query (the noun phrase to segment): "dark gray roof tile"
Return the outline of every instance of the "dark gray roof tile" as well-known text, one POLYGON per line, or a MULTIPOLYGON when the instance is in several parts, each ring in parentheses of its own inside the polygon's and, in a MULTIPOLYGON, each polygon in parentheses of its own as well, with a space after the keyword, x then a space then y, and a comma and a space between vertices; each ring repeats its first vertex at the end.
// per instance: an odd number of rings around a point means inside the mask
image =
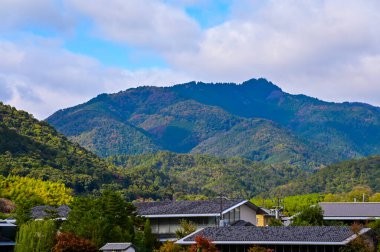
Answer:
POLYGON ((278 227, 265 227, 243 226, 231 226, 227 227, 212 227, 206 228, 184 239, 184 241, 194 241, 196 236, 202 236, 212 241, 231 241, 238 242, 261 241, 286 242, 341 242, 352 236, 354 234, 350 227, 320 226, 300 226, 278 227))
MULTIPOLYGON (((220 199, 216 200, 212 200, 190 201, 173 201, 151 202, 139 202, 134 204, 137 208, 137 213, 140 215, 165 215, 188 214, 215 214, 220 213, 220 199)), ((223 211, 235 205, 244 201, 245 200, 240 199, 232 200, 225 200, 224 198, 222 207, 223 211)))
POLYGON ((324 202, 319 204, 322 208, 324 212, 324 217, 380 217, 380 202, 363 203, 361 202, 341 203, 339 202, 327 203, 324 202))
POLYGON ((131 246, 134 246, 130 243, 109 243, 105 244, 102 248, 101 246, 100 250, 105 251, 121 250, 125 250, 131 246))
POLYGON ((59 218, 67 218, 69 213, 71 209, 66 205, 62 205, 58 207, 46 206, 37 206, 32 208, 31 211, 31 217, 34 219, 39 219, 48 218, 52 216, 53 214, 57 214, 59 218))

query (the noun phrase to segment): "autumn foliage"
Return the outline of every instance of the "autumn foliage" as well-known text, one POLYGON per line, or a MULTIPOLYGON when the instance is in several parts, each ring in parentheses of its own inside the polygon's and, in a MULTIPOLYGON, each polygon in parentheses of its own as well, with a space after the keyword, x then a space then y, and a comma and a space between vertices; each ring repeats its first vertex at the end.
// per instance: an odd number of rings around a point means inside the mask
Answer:
POLYGON ((195 238, 195 242, 197 242, 190 247, 190 252, 219 252, 219 251, 215 245, 209 240, 201 236, 196 236, 195 238))
POLYGON ((96 252, 97 250, 96 246, 90 241, 89 240, 78 237, 71 233, 59 233, 57 236, 57 242, 53 250, 55 252, 96 252))

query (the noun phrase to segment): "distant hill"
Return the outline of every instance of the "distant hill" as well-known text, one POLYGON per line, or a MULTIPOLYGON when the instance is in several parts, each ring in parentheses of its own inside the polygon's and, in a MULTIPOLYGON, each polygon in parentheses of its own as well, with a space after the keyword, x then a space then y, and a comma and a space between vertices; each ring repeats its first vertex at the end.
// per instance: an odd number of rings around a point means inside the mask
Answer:
POLYGON ((368 186, 375 192, 380 192, 380 156, 370 156, 370 157, 353 160, 344 161, 321 169, 310 175, 306 178, 300 178, 278 187, 272 190, 271 191, 281 195, 291 195, 313 193, 336 193, 349 192, 356 186, 368 186))
POLYGON ((252 79, 239 85, 231 83, 211 84, 193 82, 169 87, 140 87, 113 94, 103 94, 81 105, 58 111, 49 117, 47 121, 70 139, 103 157, 121 154, 137 154, 152 153, 162 150, 166 150, 179 153, 192 153, 209 154, 225 157, 239 156, 270 164, 279 162, 298 165, 310 169, 347 159, 357 158, 380 153, 380 108, 360 103, 332 103, 301 95, 292 95, 282 91, 279 87, 264 79, 252 79))
POLYGON ((230 158, 223 158, 197 154, 180 154, 168 152, 158 152, 154 154, 145 154, 129 156, 127 155, 122 155, 110 157, 109 160, 115 164, 124 168, 124 176, 129 182, 123 191, 124 195, 131 199, 139 198, 140 197, 145 198, 162 199, 174 197, 180 199, 184 199, 184 197, 196 197, 200 195, 215 197, 221 194, 233 198, 241 197, 248 198, 258 194, 267 192, 276 187, 285 184, 298 177, 302 177, 306 176, 306 172, 297 167, 283 164, 271 165, 265 165, 261 163, 238 157, 230 158))
POLYGON ((78 193, 91 191, 100 188, 102 184, 110 183, 116 180, 116 176, 113 171, 113 167, 90 152, 76 144, 69 141, 66 137, 59 133, 47 123, 38 121, 26 112, 17 110, 0 102, 0 174, 6 176, 10 174, 38 178, 45 180, 49 180, 63 182, 72 188, 78 193))
POLYGON ((230 158, 215 157, 202 154, 179 154, 167 152, 158 152, 154 154, 131 155, 121 155, 108 158, 113 163, 124 168, 124 176, 129 182, 122 192, 131 199, 140 197, 158 199, 175 197, 181 199, 203 195, 214 197, 222 193, 230 197, 243 197, 248 198, 259 195, 272 198, 276 196, 282 197, 292 195, 315 194, 335 194, 351 192, 357 186, 369 187, 374 192, 380 192, 380 156, 373 156, 356 160, 350 160, 331 165, 312 172, 303 170, 299 167, 282 164, 265 164, 238 157, 230 158))

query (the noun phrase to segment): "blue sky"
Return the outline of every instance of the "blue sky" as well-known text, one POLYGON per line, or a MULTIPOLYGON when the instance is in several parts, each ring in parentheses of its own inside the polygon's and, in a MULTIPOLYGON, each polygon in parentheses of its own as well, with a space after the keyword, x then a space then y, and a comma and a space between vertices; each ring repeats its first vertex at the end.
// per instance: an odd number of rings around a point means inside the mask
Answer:
POLYGON ((141 85, 165 86, 194 80, 209 82, 233 82, 240 83, 247 79, 264 77, 280 86, 283 90, 292 93, 301 93, 329 101, 357 101, 380 105, 380 48, 378 26, 380 22, 380 2, 375 0, 362 1, 350 0, 264 0, 222 0, 218 1, 200 0, 0 0, 0 58, 0 100, 34 114, 37 118, 42 119, 59 109, 82 103, 100 93, 116 92, 141 85))

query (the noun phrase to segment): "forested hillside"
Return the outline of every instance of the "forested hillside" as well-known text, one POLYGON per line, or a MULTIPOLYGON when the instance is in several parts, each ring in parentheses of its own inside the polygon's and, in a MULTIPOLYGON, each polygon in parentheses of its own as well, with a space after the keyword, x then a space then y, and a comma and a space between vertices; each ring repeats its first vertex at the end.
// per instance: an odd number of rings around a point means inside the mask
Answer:
POLYGON ((355 160, 346 161, 331 165, 314 172, 304 171, 298 166, 293 166, 282 164, 270 165, 238 157, 232 158, 221 158, 197 154, 179 154, 167 152, 160 152, 156 153, 132 156, 122 155, 112 157, 108 159, 125 169, 125 175, 130 183, 123 192, 130 198, 169 198, 173 196, 180 199, 204 196, 214 197, 221 193, 230 197, 243 197, 248 198, 258 195, 266 197, 280 197, 313 193, 326 194, 336 194, 349 192, 359 186, 368 187, 371 192, 380 192, 380 156, 376 156, 355 160))
POLYGON ((102 94, 86 103, 70 108, 58 111, 48 118, 47 121, 72 140, 103 157, 121 154, 136 154, 153 153, 160 150, 166 150, 179 153, 192 153, 209 154, 225 157, 239 156, 269 164, 282 163, 297 165, 310 170, 328 164, 343 160, 376 154, 380 154, 380 109, 366 104, 354 103, 330 103, 302 95, 292 95, 282 91, 279 87, 264 79, 252 79, 239 85, 231 83, 211 84, 193 82, 169 87, 139 87, 113 94, 102 94))
POLYGON ((113 167, 77 144, 74 144, 45 122, 41 122, 35 119, 28 113, 0 103, 0 174, 6 176, 10 174, 13 175, 26 176, 45 180, 58 181, 62 181, 77 192, 89 191, 100 188, 103 183, 109 183, 117 178, 112 171, 113 167))
POLYGON ((282 164, 280 165, 267 165, 246 159, 237 157, 233 158, 221 158, 204 155, 184 154, 179 154, 167 152, 159 152, 155 154, 147 154, 132 156, 116 156, 108 159, 125 169, 125 175, 130 184, 123 192, 131 199, 142 197, 155 199, 162 198, 170 198, 173 196, 178 199, 190 199, 205 196, 214 197, 221 194, 233 198, 240 197, 249 198, 260 193, 267 192, 272 188, 284 184, 297 177, 304 176, 304 172, 299 168, 282 164))
POLYGON ((356 186, 368 186, 373 192, 380 192, 380 156, 371 156, 371 157, 345 161, 335 164, 329 166, 319 170, 306 178, 300 178, 290 182, 273 190, 271 190, 277 194, 290 195, 312 193, 339 193, 351 191, 356 186))
MULTIPOLYGON (((145 198, 161 199, 170 198, 201 198, 205 196, 213 197, 222 194, 232 197, 251 197, 257 195, 288 195, 310 193, 335 193, 346 192, 359 185, 369 186, 375 192, 380 191, 379 185, 380 157, 376 156, 343 162, 318 169, 303 169, 305 165, 316 168, 326 154, 315 146, 311 147, 307 141, 301 139, 288 129, 283 129, 275 122, 265 119, 249 119, 230 115, 216 107, 208 107, 202 112, 196 113, 200 123, 192 134, 205 140, 198 148, 209 145, 208 150, 216 155, 221 155, 218 150, 226 150, 224 155, 236 157, 218 157, 202 154, 182 154, 160 151, 148 154, 132 155, 116 155, 103 160, 76 144, 72 143, 45 122, 40 122, 27 113, 5 105, 0 104, 0 173, 5 176, 12 175, 25 176, 47 180, 63 182, 77 193, 89 192, 102 188, 120 190, 128 199, 145 198), (208 125, 206 118, 215 115, 213 126, 208 125), (214 134, 224 134, 221 138, 209 136, 214 134), (222 128, 230 128, 230 130, 220 133, 222 128), (239 154, 250 157, 251 159, 238 157, 239 154), (306 164, 305 159, 317 160, 306 164), (283 162, 291 158, 292 162, 283 162), (235 146, 229 148, 229 143, 235 146), (208 127, 209 131, 202 131, 208 127)), ((177 113, 190 106, 203 107, 198 103, 190 102, 182 107, 177 104, 177 113)))

